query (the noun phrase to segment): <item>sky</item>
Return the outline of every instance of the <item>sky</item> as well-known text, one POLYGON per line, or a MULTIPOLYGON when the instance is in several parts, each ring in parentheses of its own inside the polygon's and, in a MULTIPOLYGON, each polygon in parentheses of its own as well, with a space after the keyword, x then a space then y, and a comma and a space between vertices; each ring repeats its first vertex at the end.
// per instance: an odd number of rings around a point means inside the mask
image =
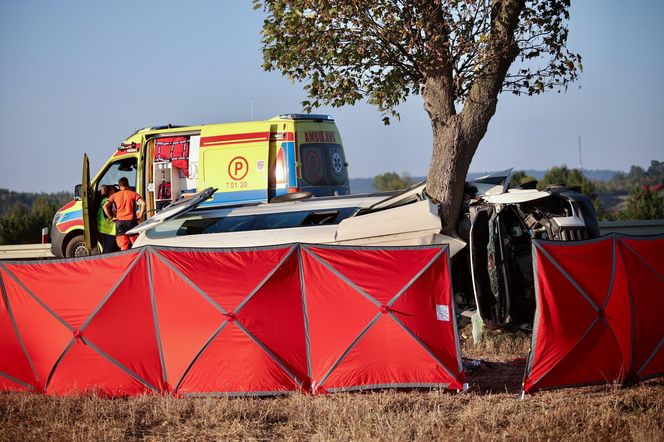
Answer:
MULTIPOLYGON (((71 191, 80 181, 83 152, 91 157, 91 171, 94 175, 124 138, 138 128, 171 123, 190 125, 265 119, 284 113, 300 112, 305 95, 301 83, 292 83, 277 72, 263 72, 260 39, 263 13, 253 10, 251 0, 167 1, 1 0, 0 5, 0 149, 0 187, 18 191, 71 191)), ((664 3, 660 0, 577 0, 572 2, 568 48, 582 54, 584 70, 579 81, 570 85, 567 92, 530 97, 501 94, 497 111, 471 165, 471 171, 515 169, 545 169, 558 165, 579 166, 579 136, 582 148, 582 166, 587 169, 628 170, 631 165, 648 166, 651 160, 664 160, 664 87, 664 3)), ((344 108, 321 108, 315 112, 334 115, 343 140, 351 177, 369 177, 389 171, 426 176, 431 153, 431 128, 420 97, 414 96, 399 108, 401 120, 384 127, 379 111, 364 103, 344 108)))

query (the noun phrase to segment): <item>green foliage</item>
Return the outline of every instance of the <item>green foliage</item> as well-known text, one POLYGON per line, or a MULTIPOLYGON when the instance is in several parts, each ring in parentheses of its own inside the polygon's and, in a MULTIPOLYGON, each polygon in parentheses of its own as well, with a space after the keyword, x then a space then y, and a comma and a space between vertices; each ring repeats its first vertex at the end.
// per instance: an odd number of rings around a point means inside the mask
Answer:
POLYGON ((533 181, 537 181, 535 177, 528 175, 523 171, 516 171, 512 173, 510 183, 510 187, 512 188, 520 186, 522 184, 533 181))
POLYGON ((548 170, 542 179, 538 184, 538 189, 544 189, 549 186, 554 185, 576 186, 580 188, 580 192, 591 198, 595 198, 596 196, 594 183, 583 175, 582 170, 576 169, 569 169, 564 165, 559 167, 554 167, 548 170))
POLYGON ((610 180, 596 183, 596 188, 598 193, 617 193, 628 192, 636 187, 640 187, 644 185, 651 185, 664 183, 664 162, 652 160, 648 169, 644 171, 643 167, 632 165, 628 173, 618 173, 610 180))
MULTIPOLYGON (((73 199, 73 195, 68 192, 46 193, 17 192, 2 188, 0 188, 0 217, 23 210, 29 212, 34 203, 38 200, 45 200, 61 206, 73 199), (24 209, 18 209, 20 205, 24 209)), ((40 202, 39 204, 44 204, 40 202)))
POLYGON ((363 98, 383 112, 383 119, 388 124, 390 116, 397 116, 396 107, 412 94, 420 94, 428 79, 445 79, 436 84, 444 88, 450 103, 464 103, 474 85, 495 76, 502 86, 491 90, 496 93, 501 90, 532 95, 551 89, 561 89, 577 78, 581 67, 581 57, 566 50, 570 0, 506 0, 499 2, 492 0, 407 0, 253 0, 254 7, 266 13, 262 31, 264 69, 280 71, 291 80, 304 82, 309 99, 302 103, 306 112, 324 104, 334 106, 352 105, 363 98))
POLYGON ((0 245, 39 243, 41 239, 41 228, 50 226, 55 211, 71 198, 72 196, 63 192, 55 194, 37 194, 12 192, 6 189, 0 189, 0 245))
POLYGON ((664 198, 660 193, 646 190, 641 187, 634 187, 630 193, 627 200, 627 207, 616 215, 616 219, 621 220, 649 220, 664 219, 664 198))
POLYGON ((396 172, 388 172, 383 174, 375 176, 374 179, 374 186, 376 190, 381 191, 401 190, 406 188, 413 184, 412 179, 410 175, 404 172, 400 177, 396 172))

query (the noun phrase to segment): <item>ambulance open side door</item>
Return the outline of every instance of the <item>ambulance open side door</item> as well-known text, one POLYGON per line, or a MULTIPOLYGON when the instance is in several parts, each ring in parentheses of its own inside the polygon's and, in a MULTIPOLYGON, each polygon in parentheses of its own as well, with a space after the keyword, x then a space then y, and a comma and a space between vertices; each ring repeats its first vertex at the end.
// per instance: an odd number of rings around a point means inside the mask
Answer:
POLYGON ((81 198, 84 229, 84 234, 86 247, 89 253, 92 254, 93 248, 96 247, 97 230, 97 226, 95 208, 95 190, 91 187, 89 165, 89 160, 86 153, 84 155, 83 162, 82 179, 81 181, 82 185, 81 198))

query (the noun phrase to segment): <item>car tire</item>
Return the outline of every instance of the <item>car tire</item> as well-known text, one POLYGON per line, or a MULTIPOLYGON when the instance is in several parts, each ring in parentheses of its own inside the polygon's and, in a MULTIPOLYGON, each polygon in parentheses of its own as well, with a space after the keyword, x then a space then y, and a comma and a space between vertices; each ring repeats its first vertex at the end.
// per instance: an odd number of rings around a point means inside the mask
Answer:
POLYGON ((270 203, 280 203, 293 201, 307 199, 312 197, 313 195, 312 193, 304 191, 299 191, 301 192, 288 193, 280 196, 274 197, 270 200, 270 203))
POLYGON ((65 258, 72 258, 86 256, 90 255, 85 243, 85 237, 82 233, 72 238, 67 244, 65 251, 65 258))

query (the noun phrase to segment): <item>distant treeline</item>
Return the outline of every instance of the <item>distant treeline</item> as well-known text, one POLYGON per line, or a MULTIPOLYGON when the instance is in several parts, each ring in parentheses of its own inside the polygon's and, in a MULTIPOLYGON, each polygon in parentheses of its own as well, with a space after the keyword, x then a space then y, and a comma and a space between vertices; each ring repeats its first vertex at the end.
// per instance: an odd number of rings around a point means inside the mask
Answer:
POLYGON ((631 166, 630 170, 626 173, 620 172, 616 173, 612 178, 608 180, 595 182, 596 191, 599 193, 611 193, 628 192, 634 189, 634 187, 651 186, 660 184, 664 184, 664 162, 653 160, 647 170, 639 166, 631 166))
POLYGON ((72 200, 74 196, 69 192, 45 193, 17 192, 2 188, 0 188, 0 218, 9 214, 23 211, 24 209, 29 211, 33 206, 37 200, 44 200, 47 202, 59 204, 60 206, 72 200))
MULTIPOLYGON (((582 175, 594 184, 597 195, 612 193, 628 193, 634 186, 664 184, 664 162, 653 160, 647 169, 637 166, 631 166, 629 172, 625 172, 613 170, 570 169, 565 166, 553 169, 565 168, 569 170, 579 170, 582 175)), ((396 172, 389 172, 375 177, 363 178, 350 178, 351 193, 369 193, 379 190, 375 182, 376 177, 382 177, 389 174, 392 180, 395 174, 401 178, 408 178, 412 184, 427 179, 422 176, 412 177, 407 173, 402 173, 400 177, 396 172)), ((523 175, 541 181, 551 170, 524 169, 514 171, 515 174, 523 175)), ((486 172, 470 172, 467 178, 472 179, 490 173, 486 172)))
POLYGON ((57 209, 72 199, 72 194, 65 192, 53 193, 49 194, 43 193, 16 192, 0 188, 0 245, 13 244, 27 244, 41 242, 41 228, 50 227, 53 216, 57 209))

